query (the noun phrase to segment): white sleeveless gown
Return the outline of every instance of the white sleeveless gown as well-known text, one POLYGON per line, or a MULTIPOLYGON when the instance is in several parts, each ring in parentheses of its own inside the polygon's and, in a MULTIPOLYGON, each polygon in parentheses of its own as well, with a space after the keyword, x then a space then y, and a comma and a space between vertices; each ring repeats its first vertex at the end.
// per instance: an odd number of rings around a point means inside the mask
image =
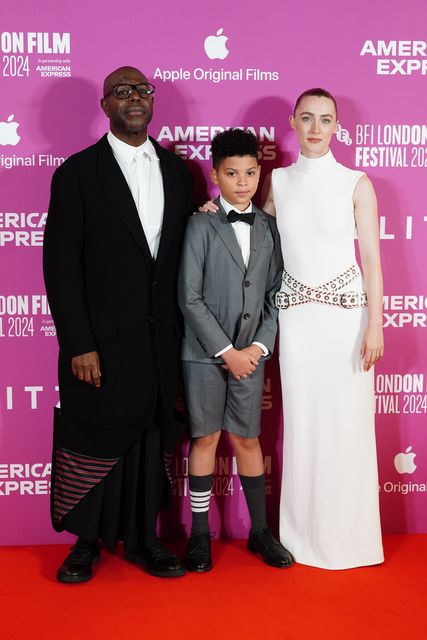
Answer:
MULTIPOLYGON (((284 449, 280 520, 280 540, 293 554, 297 562, 321 568, 340 569, 376 564, 383 561, 379 508, 378 481, 374 424, 374 372, 363 372, 360 349, 367 318, 367 308, 348 309, 310 302, 279 311, 280 364, 284 413, 284 449)), ((272 171, 272 186, 285 269, 300 282, 313 286, 322 285, 355 264, 353 191, 362 173, 338 164, 330 151, 320 159, 307 159, 300 154, 296 164, 272 171)), ((341 291, 364 291, 362 275, 341 291)), ((281 291, 290 292, 284 283, 281 291)))

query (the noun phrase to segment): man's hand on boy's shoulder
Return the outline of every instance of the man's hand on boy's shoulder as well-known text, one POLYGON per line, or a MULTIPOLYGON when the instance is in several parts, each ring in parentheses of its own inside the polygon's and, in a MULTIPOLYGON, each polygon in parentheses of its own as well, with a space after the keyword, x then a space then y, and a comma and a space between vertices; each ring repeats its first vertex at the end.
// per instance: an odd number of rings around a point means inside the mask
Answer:
POLYGON ((258 364, 259 358, 257 355, 256 348, 262 353, 260 348, 255 345, 252 345, 241 350, 239 350, 232 348, 225 352, 221 356, 225 363, 224 369, 225 368, 232 373, 233 377, 237 380, 248 377, 250 375, 254 372, 258 364))
POLYGON ((212 200, 208 200, 203 205, 199 207, 198 212, 202 212, 206 213, 207 212, 216 213, 219 209, 219 207, 212 200))

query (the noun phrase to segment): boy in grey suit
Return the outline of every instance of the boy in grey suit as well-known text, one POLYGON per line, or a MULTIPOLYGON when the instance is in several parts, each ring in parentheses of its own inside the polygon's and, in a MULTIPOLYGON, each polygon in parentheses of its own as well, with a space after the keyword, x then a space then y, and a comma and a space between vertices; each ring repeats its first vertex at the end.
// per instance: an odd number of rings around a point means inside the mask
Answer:
POLYGON ((187 568, 191 571, 204 572, 212 568, 208 514, 217 445, 222 431, 228 431, 235 451, 238 471, 251 518, 248 549, 261 555, 266 564, 277 567, 289 567, 292 563, 292 556, 273 536, 266 522, 265 509, 265 483, 262 452, 258 440, 264 377, 264 361, 273 351, 277 327, 277 311, 273 298, 280 287, 282 268, 280 245, 275 219, 254 206, 251 201, 259 183, 258 140, 251 134, 235 128, 219 134, 212 141, 213 168, 211 174, 213 182, 219 186, 221 194, 216 201, 219 213, 196 214, 189 219, 184 241, 178 289, 179 303, 185 320, 185 336, 182 350, 183 370, 192 439, 189 461, 189 484, 192 513, 192 528, 186 555, 187 568))

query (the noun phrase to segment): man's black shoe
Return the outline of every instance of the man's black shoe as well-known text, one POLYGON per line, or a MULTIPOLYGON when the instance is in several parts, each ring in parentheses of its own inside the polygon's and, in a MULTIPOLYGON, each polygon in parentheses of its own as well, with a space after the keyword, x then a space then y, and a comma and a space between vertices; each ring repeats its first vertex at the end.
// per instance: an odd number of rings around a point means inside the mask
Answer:
POLYGON ((99 561, 100 557, 100 551, 98 541, 89 541, 78 537, 76 544, 72 548, 71 553, 67 556, 62 565, 57 572, 57 580, 63 583, 78 583, 87 581, 92 578, 92 565, 99 561))
POLYGON ((211 550, 211 534, 207 532, 205 533, 191 535, 189 539, 185 559, 185 564, 188 570, 195 572, 205 572, 212 569, 211 550))
POLYGON ((178 577, 183 576, 186 572, 185 568, 178 560, 176 556, 157 540, 152 547, 144 549, 138 549, 135 553, 126 553, 126 558, 131 562, 142 565, 146 570, 150 574, 157 577, 178 577))
POLYGON ((247 547, 252 552, 261 554, 264 562, 271 566, 279 568, 284 568, 292 566, 293 562, 293 558, 291 554, 273 535, 270 529, 267 528, 259 531, 250 532, 247 547))

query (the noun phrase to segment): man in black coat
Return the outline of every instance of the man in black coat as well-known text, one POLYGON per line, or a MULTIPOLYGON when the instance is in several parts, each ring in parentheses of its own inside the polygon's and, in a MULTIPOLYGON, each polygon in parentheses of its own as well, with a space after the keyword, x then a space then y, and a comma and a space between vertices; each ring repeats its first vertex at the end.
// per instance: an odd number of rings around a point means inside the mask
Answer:
POLYGON ((178 576, 184 573, 183 566, 156 538, 156 519, 167 485, 164 461, 178 440, 181 429, 174 416, 181 332, 181 322, 176 299, 177 267, 186 218, 193 210, 191 177, 182 160, 147 137, 147 127, 152 117, 154 88, 138 69, 123 66, 106 77, 101 105, 110 122, 110 132, 92 146, 70 157, 54 174, 44 244, 44 273, 47 293, 59 341, 59 380, 61 409, 55 413, 51 509, 54 529, 76 533, 78 540, 56 575, 61 582, 81 582, 92 578, 92 564, 99 559, 99 538, 109 545, 123 539, 126 556, 157 576, 178 576))

